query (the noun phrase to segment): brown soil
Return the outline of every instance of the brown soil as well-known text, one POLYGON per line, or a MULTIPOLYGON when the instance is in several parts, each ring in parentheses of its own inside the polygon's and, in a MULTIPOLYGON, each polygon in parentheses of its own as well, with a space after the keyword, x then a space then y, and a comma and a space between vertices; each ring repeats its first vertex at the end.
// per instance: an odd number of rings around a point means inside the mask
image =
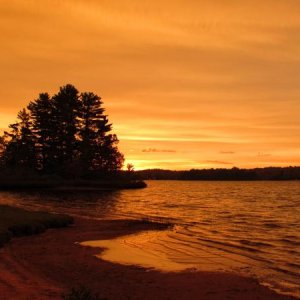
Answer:
POLYGON ((45 233, 39 235, 14 239, 10 243, 0 250, 0 299, 62 299, 62 293, 66 293, 70 288, 84 286, 99 293, 101 297, 109 299, 202 299, 206 300, 219 299, 251 300, 256 299, 293 299, 278 295, 264 287, 260 286, 255 280, 225 273, 193 272, 165 273, 134 266, 125 266, 108 262, 95 257, 102 250, 78 245, 77 242, 100 239, 107 239, 148 229, 150 224, 137 223, 126 220, 100 221, 81 219, 77 218, 74 225, 68 228, 56 230, 49 230, 45 233))

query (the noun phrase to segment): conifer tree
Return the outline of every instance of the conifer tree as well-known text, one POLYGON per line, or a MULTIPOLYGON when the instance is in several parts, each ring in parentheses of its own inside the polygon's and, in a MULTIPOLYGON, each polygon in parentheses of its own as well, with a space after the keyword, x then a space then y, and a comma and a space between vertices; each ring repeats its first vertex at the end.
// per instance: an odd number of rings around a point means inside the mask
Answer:
POLYGON ((48 172, 53 171, 53 163, 56 159, 55 152, 54 140, 55 132, 53 121, 54 115, 53 108, 53 104, 50 97, 48 93, 41 93, 37 99, 33 101, 28 105, 28 109, 31 113, 33 132, 36 138, 36 144, 35 149, 36 153, 37 167, 40 170, 48 170, 48 172))
POLYGON ((32 124, 30 116, 26 109, 22 109, 17 116, 17 122, 13 124, 9 125, 10 132, 5 132, 5 136, 9 140, 6 147, 4 158, 6 164, 11 167, 20 167, 30 169, 35 169, 35 138, 32 132, 32 124))
POLYGON ((78 149, 78 143, 76 138, 78 123, 78 113, 80 105, 79 98, 79 94, 77 89, 72 85, 68 84, 60 88, 59 92, 52 97, 53 111, 52 120, 53 124, 52 124, 54 132, 53 140, 54 152, 55 152, 54 157, 57 169, 61 169, 62 172, 70 166, 74 160, 76 156, 78 149))
POLYGON ((7 142, 5 138, 5 135, 1 136, 0 137, 0 166, 1 168, 5 167, 5 151, 7 146, 7 142))
POLYGON ((102 106, 102 102, 100 97, 92 93, 82 93, 80 97, 81 102, 80 113, 80 123, 79 134, 81 141, 81 161, 87 171, 88 170, 110 172, 120 169, 123 163, 123 157, 119 152, 116 146, 118 142, 117 137, 107 133, 111 132, 112 126, 108 121, 107 116, 103 114, 105 110, 102 106), (111 159, 119 161, 117 162, 110 163, 107 161, 111 159))
POLYGON ((122 168, 124 161, 124 157, 119 151, 117 145, 120 142, 115 134, 106 134, 99 144, 98 150, 96 154, 96 162, 99 170, 103 170, 103 171, 108 173, 113 172, 122 168))

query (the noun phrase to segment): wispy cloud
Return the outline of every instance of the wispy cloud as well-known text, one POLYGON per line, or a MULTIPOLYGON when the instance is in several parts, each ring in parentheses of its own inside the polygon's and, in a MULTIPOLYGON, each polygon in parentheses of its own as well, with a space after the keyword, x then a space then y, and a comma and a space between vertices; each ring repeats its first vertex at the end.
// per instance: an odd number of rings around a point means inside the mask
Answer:
POLYGON ((220 154, 235 154, 235 152, 233 151, 220 151, 220 154))
POLYGON ((256 154, 258 155, 256 156, 261 157, 270 157, 273 155, 269 153, 264 153, 260 152, 256 154))
POLYGON ((213 160, 206 160, 205 163, 217 165, 234 165, 232 164, 234 163, 225 161, 213 160))
POLYGON ((152 153, 150 152, 155 153, 174 153, 178 152, 176 150, 166 149, 162 149, 150 148, 146 148, 148 149, 143 149, 142 152, 148 153, 152 153))

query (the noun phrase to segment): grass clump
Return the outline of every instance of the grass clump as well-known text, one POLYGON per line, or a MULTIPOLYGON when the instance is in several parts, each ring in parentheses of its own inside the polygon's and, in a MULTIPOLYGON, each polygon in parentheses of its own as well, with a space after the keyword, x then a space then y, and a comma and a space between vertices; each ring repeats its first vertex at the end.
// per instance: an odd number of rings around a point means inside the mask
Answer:
POLYGON ((95 294, 85 287, 81 287, 77 288, 73 288, 70 290, 68 294, 62 296, 63 299, 66 300, 104 300, 107 298, 103 298, 98 295, 100 294, 95 294))
POLYGON ((12 237, 16 237, 37 234, 43 232, 49 228, 56 228, 65 227, 72 223, 73 223, 73 218, 69 216, 65 215, 60 215, 52 214, 45 212, 36 212, 28 211, 18 208, 12 207, 5 205, 0 205, 0 246, 2 246, 9 241, 12 237))

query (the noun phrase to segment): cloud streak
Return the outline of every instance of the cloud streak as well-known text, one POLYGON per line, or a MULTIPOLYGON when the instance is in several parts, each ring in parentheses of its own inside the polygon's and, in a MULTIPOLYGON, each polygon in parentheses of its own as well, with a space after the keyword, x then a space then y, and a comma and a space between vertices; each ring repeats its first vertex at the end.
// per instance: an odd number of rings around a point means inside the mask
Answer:
POLYGON ((220 154, 235 154, 235 152, 233 151, 220 151, 220 154))
POLYGON ((234 163, 225 161, 213 160, 208 160, 204 162, 206 163, 216 165, 234 165, 232 164, 234 163))
POLYGON ((176 153, 177 151, 169 149, 164 149, 150 148, 146 148, 148 149, 143 149, 142 152, 145 153, 176 153))

